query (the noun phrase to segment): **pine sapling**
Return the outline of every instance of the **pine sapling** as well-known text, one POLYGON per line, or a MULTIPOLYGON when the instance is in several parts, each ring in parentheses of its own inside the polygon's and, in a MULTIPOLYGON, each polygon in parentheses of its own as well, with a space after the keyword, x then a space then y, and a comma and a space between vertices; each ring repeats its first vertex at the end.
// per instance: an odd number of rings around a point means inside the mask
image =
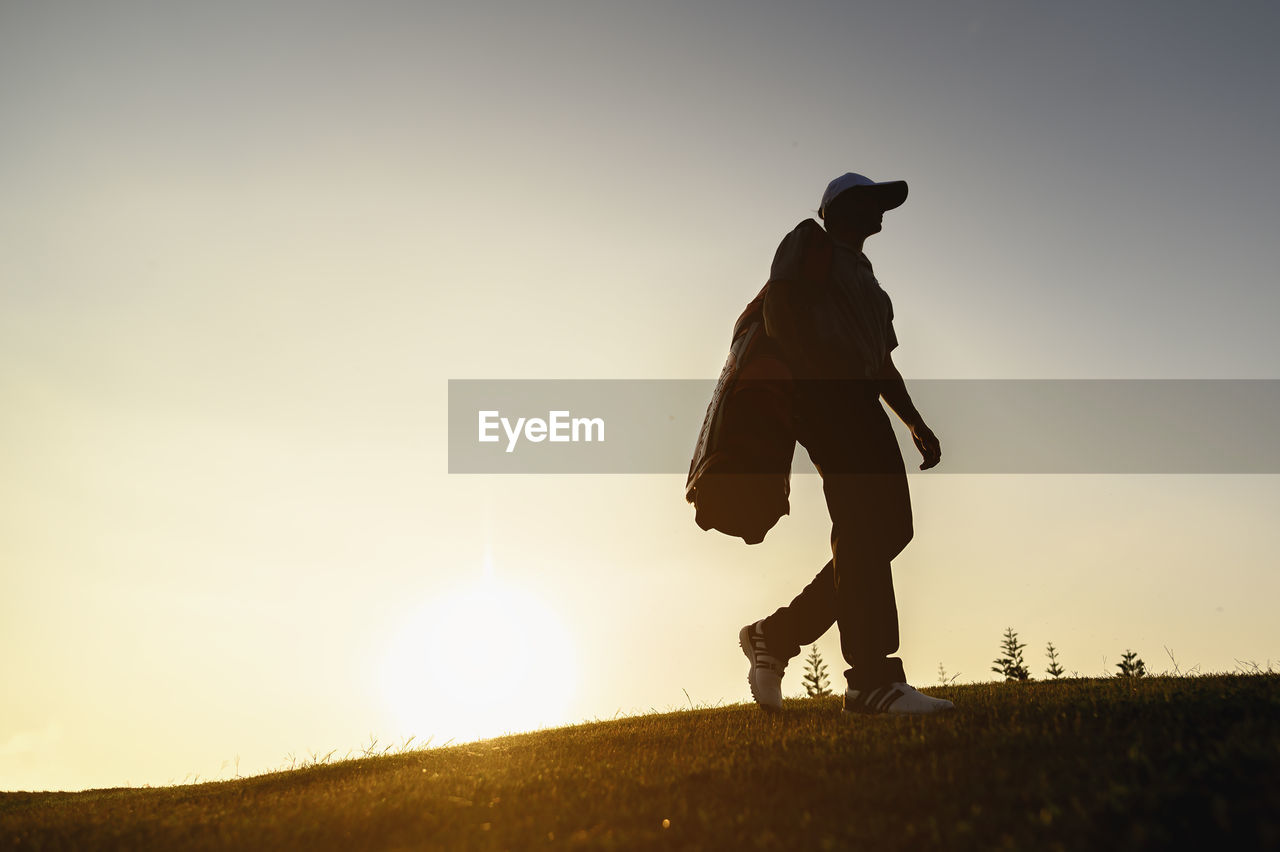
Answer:
POLYGON ((829 686, 827 668, 814 644, 810 654, 806 659, 806 667, 803 682, 808 697, 813 698, 830 696, 832 694, 829 686))
POLYGON ((1047 645, 1046 656, 1049 660, 1049 665, 1046 670, 1046 673, 1055 679, 1060 678, 1065 672, 1058 662, 1057 651, 1051 640, 1047 645))
POLYGON ((1002 640, 1001 649, 1003 656, 995 660, 992 671, 1003 675, 1007 681, 1027 681, 1032 679, 1023 659, 1023 650, 1027 645, 1018 641, 1017 635, 1010 626, 1006 630, 1002 640))
POLYGON ((1147 674, 1144 661, 1131 649, 1127 649, 1123 655, 1121 662, 1116 665, 1120 670, 1116 677, 1132 678, 1143 677, 1147 674))

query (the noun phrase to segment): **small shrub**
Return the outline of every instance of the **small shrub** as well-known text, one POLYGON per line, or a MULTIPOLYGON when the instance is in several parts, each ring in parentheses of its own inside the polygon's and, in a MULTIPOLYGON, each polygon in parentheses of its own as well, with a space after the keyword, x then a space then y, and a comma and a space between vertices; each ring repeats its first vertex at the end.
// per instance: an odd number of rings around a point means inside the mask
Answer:
POLYGON ((829 685, 826 665, 823 661, 815 644, 806 660, 806 668, 803 680, 804 686, 808 697, 812 698, 828 696, 832 694, 829 685))
POLYGON ((1007 681, 1027 681, 1032 679, 1030 673, 1025 664, 1022 651, 1026 647, 1025 643, 1020 643, 1016 634, 1010 626, 1005 632, 1001 645, 1003 656, 995 660, 991 670, 1004 676, 1007 681))
POLYGON ((1049 665, 1046 670, 1047 675, 1055 679, 1060 678, 1065 672, 1058 662, 1057 651, 1052 642, 1047 642, 1046 656, 1049 660, 1049 665))
POLYGON ((1127 649, 1122 656, 1122 661, 1116 665, 1120 670, 1116 676, 1119 677, 1132 678, 1143 677, 1147 674, 1144 661, 1137 656, 1136 652, 1127 649))

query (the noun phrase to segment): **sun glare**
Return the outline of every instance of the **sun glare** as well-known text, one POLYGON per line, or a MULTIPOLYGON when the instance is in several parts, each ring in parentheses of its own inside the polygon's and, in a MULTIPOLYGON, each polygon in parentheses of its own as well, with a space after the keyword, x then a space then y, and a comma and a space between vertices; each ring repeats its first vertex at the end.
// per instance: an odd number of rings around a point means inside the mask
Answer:
POLYGON ((383 688, 401 737, 415 736, 420 743, 430 738, 433 745, 470 740, 569 722, 566 716, 576 682, 577 668, 573 645, 561 618, 535 595, 512 584, 496 580, 487 569, 485 578, 430 600, 402 627, 384 661, 383 688))

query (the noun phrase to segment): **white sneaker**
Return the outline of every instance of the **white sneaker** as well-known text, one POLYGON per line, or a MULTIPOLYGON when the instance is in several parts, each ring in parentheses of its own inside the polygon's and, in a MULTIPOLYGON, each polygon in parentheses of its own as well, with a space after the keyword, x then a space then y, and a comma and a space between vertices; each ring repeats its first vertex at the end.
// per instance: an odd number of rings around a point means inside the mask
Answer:
POLYGON ((752 697, 761 708, 767 711, 780 711, 782 707, 781 680, 786 663, 770 654, 765 644, 761 626, 762 620, 756 623, 743 627, 739 635, 740 646, 751 663, 748 676, 752 697))
POLYGON ((843 710, 847 713, 878 714, 902 714, 919 715, 954 710, 954 704, 948 700, 930 697, 921 693, 913 687, 905 683, 895 682, 878 688, 867 690, 846 689, 843 710))

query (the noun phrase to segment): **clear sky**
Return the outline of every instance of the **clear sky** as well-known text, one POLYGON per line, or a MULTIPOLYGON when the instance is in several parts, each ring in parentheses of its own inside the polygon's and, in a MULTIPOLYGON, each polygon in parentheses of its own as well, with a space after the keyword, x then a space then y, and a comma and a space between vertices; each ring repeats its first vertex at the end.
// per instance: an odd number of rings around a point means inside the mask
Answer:
MULTIPOLYGON (((826 181, 848 170, 911 183, 910 199, 866 246, 897 313, 898 367, 910 378, 1279 378, 1280 151, 1280 13, 1274 3, 585 3, 229 2, 0 2, 0 789, 73 789, 258 773, 306 755, 417 736, 437 742, 686 704, 749 700, 736 631, 791 598, 829 556, 829 525, 817 476, 795 478, 792 513, 756 548, 695 527, 680 476, 452 476, 447 473, 447 380, 485 378, 715 378, 737 313, 763 282, 779 238, 816 208, 826 181)), ((918 538, 895 563, 907 674, 920 686, 936 681, 939 662, 963 681, 987 679, 1003 628, 1018 629, 1037 672, 1050 639, 1070 672, 1103 674, 1131 647, 1152 667, 1215 670, 1280 659, 1277 476, 947 476, 947 422, 931 420, 945 447, 941 469, 911 478, 918 538)), ((834 673, 841 667, 834 630, 818 644, 834 673)), ((798 660, 783 687, 801 692, 798 660)))

